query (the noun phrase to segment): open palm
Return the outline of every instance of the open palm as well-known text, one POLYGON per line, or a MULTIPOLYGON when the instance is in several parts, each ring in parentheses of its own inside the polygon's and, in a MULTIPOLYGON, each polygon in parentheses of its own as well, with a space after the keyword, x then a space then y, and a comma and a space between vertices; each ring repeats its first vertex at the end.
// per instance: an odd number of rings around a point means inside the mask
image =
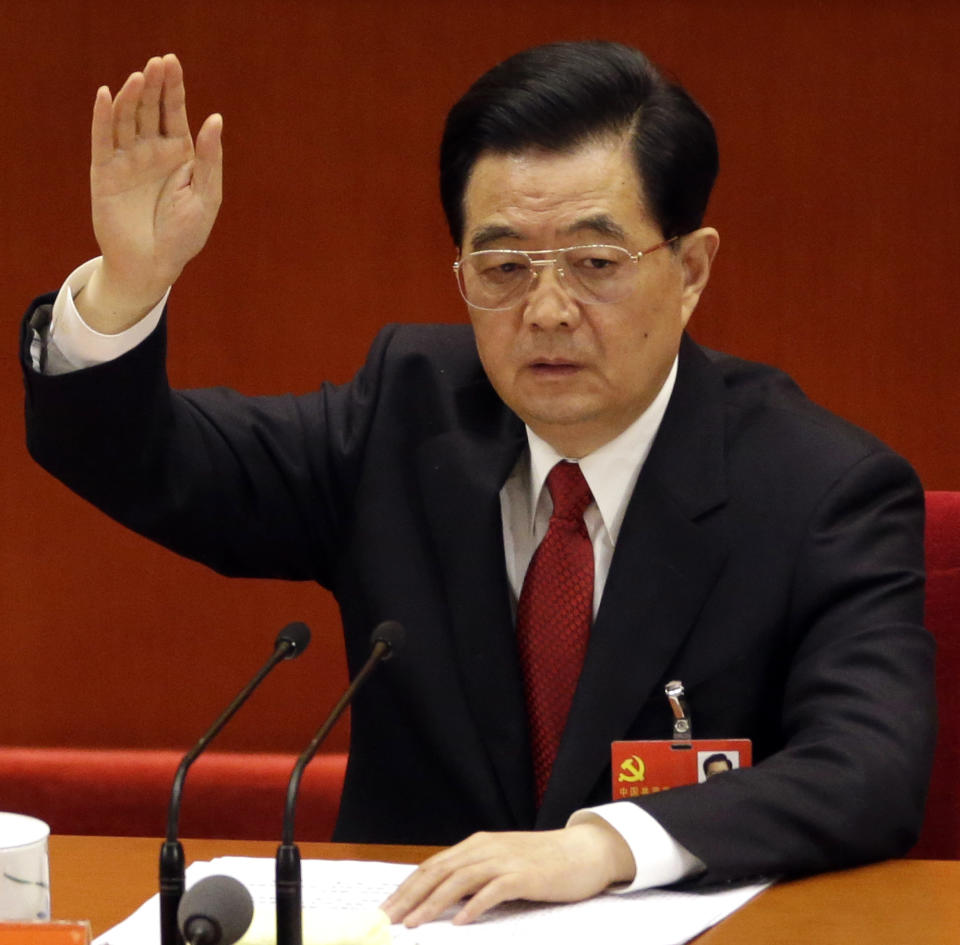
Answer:
POLYGON ((153 304, 178 277, 187 262, 201 250, 217 217, 222 190, 221 116, 212 114, 203 124, 194 147, 187 119, 182 69, 175 55, 151 58, 142 72, 132 73, 113 101, 106 86, 97 91, 92 127, 91 191, 94 231, 103 256, 102 283, 114 298, 122 296, 134 309, 153 304))

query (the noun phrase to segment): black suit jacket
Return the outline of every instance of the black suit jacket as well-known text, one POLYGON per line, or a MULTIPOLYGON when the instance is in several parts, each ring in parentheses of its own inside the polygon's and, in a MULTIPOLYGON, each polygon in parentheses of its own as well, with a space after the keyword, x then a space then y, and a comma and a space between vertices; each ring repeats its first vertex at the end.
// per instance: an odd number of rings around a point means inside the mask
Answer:
POLYGON ((336 837, 354 841, 451 843, 475 830, 561 826, 574 809, 610 799, 610 742, 618 738, 668 738, 672 723, 662 688, 669 678, 684 681, 698 736, 753 738, 756 767, 637 800, 708 867, 706 881, 819 870, 900 853, 911 844, 921 821, 934 735, 931 640, 923 629, 922 490, 909 466, 875 439, 811 404, 788 378, 772 369, 703 350, 684 338, 676 388, 627 510, 551 782, 539 812, 534 808, 526 722, 504 562, 499 490, 525 446, 524 427, 496 396, 483 373, 467 326, 394 326, 383 330, 354 381, 301 397, 247 398, 225 389, 170 393, 164 374, 164 328, 118 361, 61 377, 40 377, 25 363, 28 444, 37 460, 71 487, 129 527, 228 574, 317 580, 340 601, 351 671, 367 656, 370 628, 385 618, 401 620, 409 635, 403 658, 384 665, 353 709, 351 754, 336 837))

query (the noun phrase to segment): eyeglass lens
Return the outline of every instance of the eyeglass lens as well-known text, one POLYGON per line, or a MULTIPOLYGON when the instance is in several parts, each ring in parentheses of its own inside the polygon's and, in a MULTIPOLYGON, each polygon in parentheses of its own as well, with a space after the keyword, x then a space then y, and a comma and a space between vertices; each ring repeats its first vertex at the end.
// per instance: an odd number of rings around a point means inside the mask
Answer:
POLYGON ((544 265, 555 265, 564 284, 578 300, 587 303, 609 303, 618 301, 627 295, 633 287, 636 272, 635 259, 625 248, 615 246, 591 245, 559 250, 553 259, 535 259, 521 251, 483 250, 468 254, 463 258, 457 271, 462 294, 467 302, 477 308, 492 309, 508 308, 520 302, 532 286, 537 276, 537 270, 544 265))

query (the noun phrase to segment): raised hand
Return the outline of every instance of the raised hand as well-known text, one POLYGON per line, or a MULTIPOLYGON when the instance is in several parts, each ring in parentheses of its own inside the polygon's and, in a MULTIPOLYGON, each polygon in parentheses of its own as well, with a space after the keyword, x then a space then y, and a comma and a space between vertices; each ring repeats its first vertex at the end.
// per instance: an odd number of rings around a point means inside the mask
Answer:
POLYGON ((151 308, 204 245, 215 221, 222 195, 221 115, 209 115, 193 143, 188 125, 182 68, 175 54, 150 59, 143 71, 131 74, 113 100, 107 86, 99 88, 94 106, 91 140, 91 192, 93 223, 103 262, 76 301, 86 322, 97 330, 111 334, 130 326, 151 308))

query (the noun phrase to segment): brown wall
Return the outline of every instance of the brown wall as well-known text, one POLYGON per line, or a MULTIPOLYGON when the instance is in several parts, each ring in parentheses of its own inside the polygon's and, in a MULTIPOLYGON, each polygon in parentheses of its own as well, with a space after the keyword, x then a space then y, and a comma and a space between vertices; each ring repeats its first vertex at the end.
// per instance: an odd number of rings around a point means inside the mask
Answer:
POLYGON ((226 200, 210 245, 178 284, 172 303, 171 375, 179 385, 228 384, 252 392, 310 389, 322 378, 349 378, 378 327, 389 320, 459 320, 463 314, 448 267, 453 257, 435 194, 435 150, 446 108, 479 72, 517 48, 552 39, 607 37, 638 44, 681 79, 716 119, 723 170, 709 216, 723 240, 713 282, 695 318, 694 336, 705 343, 783 366, 823 403, 879 434, 913 461, 928 488, 960 489, 954 361, 960 352, 957 155, 960 150, 960 81, 957 64, 958 3, 653 0, 646 2, 543 0, 296 2, 292 0, 167 0, 162 4, 1 0, 0 55, 5 81, 0 103, 0 239, 2 243, 0 387, 3 463, 0 467, 0 745, 187 745, 266 656, 276 630, 289 619, 304 618, 321 637, 300 662, 283 667, 220 743, 226 748, 295 749, 306 741, 345 678, 334 606, 316 587, 229 581, 153 547, 100 516, 31 464, 24 447, 15 346, 18 318, 33 294, 57 287, 70 268, 96 252, 88 220, 86 167, 89 112, 98 83, 118 84, 153 53, 176 50, 185 64, 194 127, 212 109, 225 114, 226 200))

